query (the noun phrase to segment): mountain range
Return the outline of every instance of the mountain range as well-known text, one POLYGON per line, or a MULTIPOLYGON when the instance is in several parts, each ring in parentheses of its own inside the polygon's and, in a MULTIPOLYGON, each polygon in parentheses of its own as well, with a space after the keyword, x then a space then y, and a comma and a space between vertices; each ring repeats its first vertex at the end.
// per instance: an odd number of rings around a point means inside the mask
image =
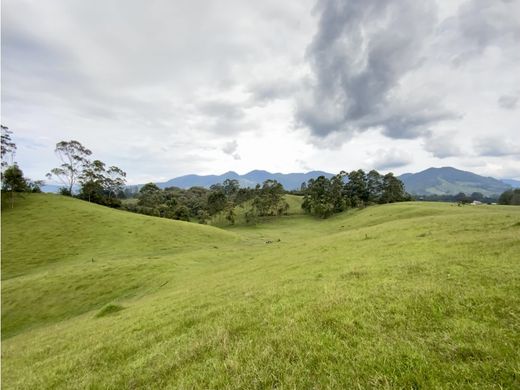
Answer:
POLYGON ((510 180, 509 184, 503 181, 490 177, 481 176, 474 173, 460 170, 450 167, 444 167, 440 168, 429 168, 423 171, 416 173, 408 173, 398 176, 403 182, 407 191, 412 194, 423 195, 454 195, 461 192, 469 195, 475 192, 479 192, 486 196, 498 195, 512 187, 514 180, 510 180))
POLYGON ((282 184, 285 189, 292 190, 299 189, 302 183, 306 182, 312 178, 316 178, 322 176, 329 178, 333 176, 333 174, 321 171, 313 171, 305 173, 290 173, 286 174, 280 173, 273 173, 263 170, 254 170, 246 174, 240 175, 232 170, 221 175, 187 175, 178 177, 162 183, 155 183, 161 188, 165 188, 174 186, 181 188, 189 188, 194 186, 209 187, 214 184, 221 183, 227 179, 237 179, 241 187, 253 187, 258 184, 262 184, 265 180, 271 179, 276 180, 282 184))
MULTIPOLYGON (((441 168, 429 168, 423 171, 415 173, 406 173, 399 176, 409 193, 417 195, 452 195, 463 192, 469 195, 474 192, 479 192, 486 196, 497 195, 511 188, 520 188, 520 181, 511 179, 500 180, 490 177, 481 176, 471 172, 459 170, 452 167, 443 167, 441 168)), ((269 179, 277 180, 288 190, 294 190, 299 189, 302 183, 322 175, 329 178, 334 174, 322 171, 312 171, 305 173, 273 173, 263 170, 254 170, 243 175, 230 171, 220 175, 197 175, 193 174, 177 177, 167 181, 156 183, 160 188, 174 187, 185 188, 196 186, 209 188, 213 184, 221 183, 227 179, 234 179, 239 181, 241 187, 253 187, 269 179)), ((43 192, 57 192, 60 186, 52 185, 43 186, 43 192)))

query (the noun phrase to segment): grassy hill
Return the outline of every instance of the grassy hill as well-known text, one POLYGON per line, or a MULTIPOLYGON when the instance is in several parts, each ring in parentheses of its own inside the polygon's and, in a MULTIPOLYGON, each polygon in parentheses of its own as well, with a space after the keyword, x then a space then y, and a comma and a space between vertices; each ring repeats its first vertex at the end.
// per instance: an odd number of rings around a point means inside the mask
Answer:
POLYGON ((398 176, 403 182, 407 191, 412 194, 423 195, 455 195, 461 192, 469 195, 475 192, 479 192, 486 196, 499 195, 511 187, 502 181, 489 177, 480 176, 470 172, 460 170, 450 167, 444 167, 440 168, 430 168, 414 174, 409 173, 398 176))
POLYGON ((321 221, 299 213, 253 226, 234 226, 226 230, 121 212, 58 196, 34 195, 20 201, 14 210, 2 210, 2 385, 8 388, 346 388, 518 388, 520 384, 520 208, 501 206, 457 206, 440 203, 411 203, 374 206, 321 221))

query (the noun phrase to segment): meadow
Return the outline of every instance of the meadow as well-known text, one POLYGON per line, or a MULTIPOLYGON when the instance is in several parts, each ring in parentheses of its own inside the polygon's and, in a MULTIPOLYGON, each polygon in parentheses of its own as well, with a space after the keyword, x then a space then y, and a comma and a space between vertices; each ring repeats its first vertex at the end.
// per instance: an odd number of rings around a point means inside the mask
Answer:
POLYGON ((520 388, 520 208, 509 206, 463 206, 446 203, 408 202, 376 206, 345 212, 324 220, 302 214, 298 197, 288 198, 291 208, 288 216, 263 220, 254 226, 240 223, 222 228, 132 214, 57 195, 33 194, 18 200, 14 209, 2 208, 2 387, 6 389, 247 388, 321 389, 325 388, 482 389, 520 388))

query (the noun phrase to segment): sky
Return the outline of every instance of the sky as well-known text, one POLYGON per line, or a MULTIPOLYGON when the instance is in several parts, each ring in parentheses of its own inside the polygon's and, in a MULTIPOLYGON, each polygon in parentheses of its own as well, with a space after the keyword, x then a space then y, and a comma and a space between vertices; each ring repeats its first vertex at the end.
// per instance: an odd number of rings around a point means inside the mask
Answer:
POLYGON ((1 123, 11 129, 18 148, 15 159, 28 177, 41 180, 59 162, 53 151, 57 141, 77 140, 94 152, 92 157, 126 170, 129 184, 166 180, 185 174, 218 174, 232 170, 242 174, 257 168, 281 173, 322 170, 334 173, 362 168, 396 173, 415 172, 431 167, 451 166, 488 176, 520 179, 520 0, 301 0, 297 1, 189 0, 45 0, 3 0, 1 4, 1 123))

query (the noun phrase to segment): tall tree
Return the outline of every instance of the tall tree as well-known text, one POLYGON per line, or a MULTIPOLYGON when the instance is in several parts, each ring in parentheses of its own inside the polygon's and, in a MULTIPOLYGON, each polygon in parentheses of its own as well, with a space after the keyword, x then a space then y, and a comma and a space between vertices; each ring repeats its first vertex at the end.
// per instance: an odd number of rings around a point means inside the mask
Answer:
POLYGON ((155 208, 163 203, 164 203, 164 195, 160 188, 156 184, 152 183, 147 183, 140 189, 139 194, 139 198, 138 205, 145 207, 155 208))
POLYGON ((368 201, 372 203, 377 203, 381 202, 382 191, 383 183, 383 179, 381 175, 375 170, 371 170, 367 175, 368 201))
POLYGON ((10 193, 11 208, 15 207, 14 206, 14 201, 15 193, 20 192, 24 192, 28 190, 27 180, 24 176, 22 171, 16 163, 7 168, 4 173, 3 178, 2 186, 2 190, 10 193))
POLYGON ((302 208, 307 212, 318 216, 322 218, 326 218, 333 214, 334 210, 334 205, 331 201, 331 181, 324 176, 319 176, 318 178, 309 180, 302 205, 302 208))
POLYGON ((367 177, 365 173, 362 169, 358 169, 360 170, 350 172, 348 176, 348 181, 345 186, 345 191, 346 195, 350 202, 353 207, 359 207, 364 205, 368 202, 369 198, 369 193, 368 188, 367 177))
POLYGON ((56 144, 55 152, 57 156, 62 163, 60 166, 53 169, 46 175, 50 179, 53 175, 61 181, 66 187, 69 194, 72 195, 73 186, 77 183, 85 168, 89 163, 88 157, 93 153, 78 141, 73 140, 69 141, 62 141, 56 144))
POLYGON ((5 125, 1 125, 1 166, 2 170, 10 164, 7 160, 6 155, 11 155, 11 161, 17 148, 15 143, 11 139, 12 132, 5 125))
POLYGON ((94 160, 94 161, 85 165, 77 181, 81 184, 80 197, 84 198, 90 202, 93 201, 98 204, 103 197, 103 193, 106 182, 106 176, 105 163, 99 160, 94 160))
POLYGON ((106 172, 105 183, 105 188, 108 193, 109 199, 113 196, 116 197, 118 193, 123 192, 126 182, 126 172, 120 168, 116 166, 110 166, 106 172))
POLYGON ((382 187, 382 194, 381 199, 382 203, 388 203, 399 202, 409 200, 409 195, 406 193, 403 182, 394 176, 393 173, 389 173, 383 176, 382 187))

